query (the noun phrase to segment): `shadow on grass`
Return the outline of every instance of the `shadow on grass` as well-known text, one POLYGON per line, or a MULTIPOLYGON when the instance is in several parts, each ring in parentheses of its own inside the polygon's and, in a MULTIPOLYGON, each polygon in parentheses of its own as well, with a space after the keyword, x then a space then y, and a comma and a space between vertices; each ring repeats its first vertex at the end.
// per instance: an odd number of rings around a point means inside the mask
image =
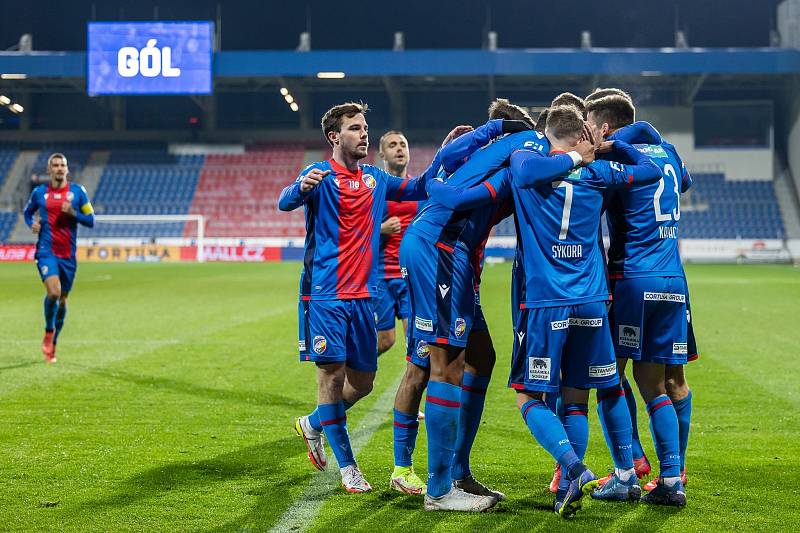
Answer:
POLYGON ((31 361, 27 361, 9 365, 4 366, 0 366, 0 372, 5 370, 9 370, 31 366, 42 364, 39 360, 31 361))
POLYGON ((201 386, 174 379, 135 374, 92 367, 84 367, 87 373, 111 379, 119 380, 138 385, 163 389, 179 393, 200 397, 204 399, 216 399, 260 406, 279 407, 294 410, 304 411, 308 409, 308 402, 304 402, 285 396, 262 391, 252 391, 221 389, 201 386))

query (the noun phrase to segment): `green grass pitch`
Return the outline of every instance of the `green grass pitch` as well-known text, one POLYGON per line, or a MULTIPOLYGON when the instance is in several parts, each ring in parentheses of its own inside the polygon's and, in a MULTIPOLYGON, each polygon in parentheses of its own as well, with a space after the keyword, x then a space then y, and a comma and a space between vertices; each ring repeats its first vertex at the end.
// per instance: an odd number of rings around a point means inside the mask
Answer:
MULTIPOLYGON (((325 480, 312 472, 302 441, 292 433, 293 418, 314 407, 313 365, 298 363, 296 352, 297 264, 84 264, 80 267, 55 365, 45 366, 40 353, 43 290, 32 264, 0 264, 0 530, 22 531, 267 531, 281 521, 289 530, 336 531, 557 531, 561 530, 658 531, 795 530, 800 522, 800 423, 797 413, 800 391, 800 271, 786 266, 688 266, 701 359, 688 367, 688 379, 696 397, 688 458, 688 507, 682 510, 588 501, 574 519, 566 523, 549 511, 552 499, 546 491, 553 463, 526 430, 506 384, 512 335, 508 299, 509 265, 488 265, 481 295, 499 355, 483 420, 473 453, 473 470, 480 479, 510 496, 495 512, 479 515, 424 513, 421 499, 388 491, 392 459, 390 399, 405 362, 399 346, 382 356, 374 393, 348 413, 352 436, 365 442, 357 458, 375 490, 371 494, 349 495, 337 488, 302 497, 310 485, 325 480)), ((601 474, 611 465, 592 406, 590 414, 591 436, 587 464, 601 474)), ((650 460, 656 460, 640 400, 639 426, 650 460)), ((415 457, 418 470, 425 473, 425 433, 422 427, 415 457)))

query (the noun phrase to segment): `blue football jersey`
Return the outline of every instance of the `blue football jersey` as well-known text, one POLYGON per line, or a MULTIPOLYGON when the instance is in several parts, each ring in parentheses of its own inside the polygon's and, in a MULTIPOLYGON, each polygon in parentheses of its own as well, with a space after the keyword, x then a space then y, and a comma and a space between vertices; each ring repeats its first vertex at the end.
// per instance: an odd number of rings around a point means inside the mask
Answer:
MULTIPOLYGON (((678 245, 680 210, 680 194, 691 186, 691 177, 673 145, 663 141, 657 144, 634 144, 635 149, 651 158, 661 171, 662 177, 656 182, 613 192, 607 200, 607 218, 610 235, 610 247, 608 253, 609 275, 620 278, 663 276, 684 276, 678 245)), ((625 137, 624 127, 613 137, 625 137)))
MULTIPOLYGON (((635 181, 654 180, 660 175, 659 170, 650 160, 622 143, 617 142, 614 147, 624 156, 633 160, 635 166, 611 161, 596 161, 586 166, 577 168, 562 178, 549 183, 532 187, 520 187, 527 181, 525 176, 514 175, 513 195, 518 225, 518 241, 524 261, 524 285, 519 292, 524 295, 520 304, 521 308, 560 306, 607 300, 609 296, 603 259, 597 236, 606 188, 628 186, 635 181)), ((519 168, 512 160, 512 169, 519 168)))

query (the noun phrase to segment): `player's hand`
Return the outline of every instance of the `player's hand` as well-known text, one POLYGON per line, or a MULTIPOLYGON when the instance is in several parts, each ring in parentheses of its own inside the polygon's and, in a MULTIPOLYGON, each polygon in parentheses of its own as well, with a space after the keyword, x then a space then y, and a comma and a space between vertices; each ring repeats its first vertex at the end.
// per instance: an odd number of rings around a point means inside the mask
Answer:
POLYGON ((394 216, 389 218, 381 224, 380 233, 388 235, 400 233, 401 229, 401 225, 399 217, 394 216))
POLYGON ((587 140, 596 146, 598 145, 594 129, 588 122, 584 121, 583 127, 583 131, 582 135, 581 140, 587 140))
POLYGON ((34 234, 38 234, 39 233, 41 228, 41 224, 39 220, 35 220, 31 225, 31 229, 34 234))
POLYGON ((610 153, 613 149, 614 140, 610 141, 605 141, 601 142, 599 146, 596 150, 595 153, 597 154, 601 154, 610 153))
POLYGON ((330 174, 330 170, 323 171, 316 168, 308 172, 306 175, 302 177, 300 185, 300 191, 303 193, 308 193, 321 182, 324 177, 330 174))
POLYGON ((442 147, 443 147, 455 139, 466 133, 473 131, 475 129, 469 125, 459 125, 454 128, 446 137, 442 143, 442 147))
POLYGON ((75 215, 76 217, 76 212, 74 208, 71 203, 72 202, 66 201, 61 204, 61 209, 62 213, 64 213, 74 217, 75 215))
POLYGON ((582 158, 581 163, 583 165, 587 165, 595 160, 595 145, 587 139, 583 139, 576 145, 574 149, 582 158))

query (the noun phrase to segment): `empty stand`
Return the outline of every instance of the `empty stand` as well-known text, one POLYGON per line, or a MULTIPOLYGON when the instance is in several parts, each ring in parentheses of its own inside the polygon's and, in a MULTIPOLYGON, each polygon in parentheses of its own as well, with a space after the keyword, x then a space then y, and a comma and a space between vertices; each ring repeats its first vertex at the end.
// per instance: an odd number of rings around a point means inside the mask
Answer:
POLYGON ((19 215, 15 212, 7 211, 0 211, 0 243, 7 241, 16 223, 19 215))
POLYGON ((19 150, 15 148, 2 148, 0 151, 0 189, 5 181, 6 177, 18 155, 19 150))

